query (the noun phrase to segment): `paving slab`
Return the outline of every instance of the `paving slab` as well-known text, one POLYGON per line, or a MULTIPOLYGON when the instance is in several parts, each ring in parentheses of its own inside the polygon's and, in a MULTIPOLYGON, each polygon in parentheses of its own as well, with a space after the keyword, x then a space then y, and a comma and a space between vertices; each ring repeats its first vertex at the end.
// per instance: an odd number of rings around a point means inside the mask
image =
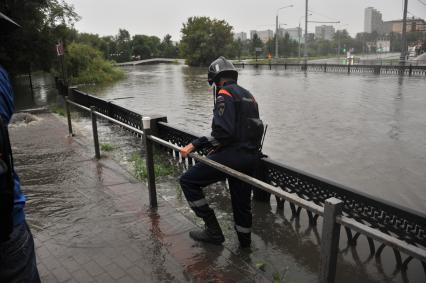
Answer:
POLYGON ((195 228, 195 224, 179 212, 167 201, 159 197, 159 208, 150 209, 147 185, 139 182, 113 160, 105 157, 98 161, 93 158, 93 149, 90 142, 78 128, 76 137, 69 137, 64 119, 49 113, 39 113, 34 122, 12 125, 10 131, 16 163, 16 170, 21 177, 24 191, 28 199, 26 207, 27 220, 32 229, 35 240, 37 259, 42 282, 265 282, 263 275, 244 259, 244 254, 236 254, 223 246, 206 245, 193 242, 188 236, 188 231, 195 228))

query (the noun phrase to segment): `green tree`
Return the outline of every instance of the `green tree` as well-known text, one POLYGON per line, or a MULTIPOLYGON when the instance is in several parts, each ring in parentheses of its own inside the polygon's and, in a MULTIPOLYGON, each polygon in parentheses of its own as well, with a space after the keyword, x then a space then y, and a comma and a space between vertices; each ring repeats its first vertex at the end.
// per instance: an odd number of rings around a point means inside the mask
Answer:
POLYGON ((182 35, 182 39, 180 45, 180 49, 181 55, 185 58, 188 65, 195 66, 205 66, 211 63, 213 60, 222 55, 229 57, 232 47, 233 38, 232 31, 232 27, 224 20, 211 19, 208 17, 190 17, 181 29, 182 35))
POLYGON ((56 59, 56 55, 54 51, 54 46, 59 39, 66 40, 68 36, 73 37, 76 33, 69 28, 80 18, 74 11, 74 7, 62 1, 56 0, 27 0, 23 1, 9 0, 2 0, 0 3, 0 11, 13 19, 23 27, 12 32, 3 29, 0 33, 0 63, 5 66, 13 73, 26 72, 31 64, 33 68, 41 68, 48 71, 53 65, 56 59))
POLYGON ((124 62, 129 61, 131 60, 132 50, 131 44, 130 33, 125 29, 119 29, 119 31, 115 38, 116 46, 115 53, 111 54, 113 59, 117 61, 118 62, 124 62))
POLYGON ((101 37, 97 34, 83 33, 79 33, 76 40, 75 41, 79 43, 83 43, 84 44, 89 45, 101 51, 104 57, 104 58, 108 58, 108 53, 107 55, 108 47, 108 42, 102 37, 101 37))
POLYGON ((67 49, 67 55, 65 58, 65 64, 68 71, 69 80, 73 83, 93 83, 110 82, 121 78, 125 75, 121 70, 113 66, 111 62, 104 59, 102 52, 89 45, 78 43, 71 43, 67 49))
POLYGON ((263 50, 264 45, 262 41, 260 39, 256 33, 255 33, 250 41, 250 47, 249 49, 250 55, 255 56, 256 56, 256 48, 262 48, 263 50))
POLYGON ((167 34, 163 39, 160 45, 160 49, 161 57, 168 58, 177 58, 179 50, 177 45, 172 42, 171 37, 172 39, 171 35, 167 34))
POLYGON ((155 36, 139 35, 135 35, 132 39, 132 54, 133 56, 138 58, 139 59, 146 59, 151 58, 158 57, 160 53, 160 40, 159 38, 155 36))

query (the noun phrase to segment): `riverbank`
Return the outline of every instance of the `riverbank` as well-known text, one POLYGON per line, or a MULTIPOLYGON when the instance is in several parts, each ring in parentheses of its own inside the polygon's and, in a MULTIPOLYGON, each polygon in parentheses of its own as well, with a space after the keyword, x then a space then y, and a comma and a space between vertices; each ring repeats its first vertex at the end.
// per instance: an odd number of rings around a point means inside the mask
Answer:
POLYGON ((84 128, 78 128, 76 137, 67 137, 65 120, 50 113, 41 113, 24 119, 18 115, 10 129, 15 155, 16 169, 21 178, 24 191, 28 199, 26 207, 27 219, 34 234, 38 264, 42 282, 199 282, 261 282, 265 281, 260 272, 246 262, 248 255, 236 254, 225 247, 208 246, 195 243, 187 236, 188 231, 195 228, 194 224, 177 211, 166 200, 159 198, 159 209, 154 211, 149 208, 148 192, 145 184, 140 183, 113 160, 104 156, 99 162, 93 159, 93 150, 84 128))

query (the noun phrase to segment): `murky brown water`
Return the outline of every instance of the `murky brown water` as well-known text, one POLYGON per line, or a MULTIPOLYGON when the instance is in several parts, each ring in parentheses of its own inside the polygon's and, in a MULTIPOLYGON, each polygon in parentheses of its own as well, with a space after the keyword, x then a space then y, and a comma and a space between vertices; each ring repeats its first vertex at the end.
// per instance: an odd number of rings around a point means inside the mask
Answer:
MULTIPOLYGON (((259 103, 262 117, 269 125, 264 151, 273 158, 291 166, 331 179, 359 190, 424 212, 424 204, 426 200, 426 121, 424 89, 426 78, 399 78, 395 76, 385 76, 307 73, 246 69, 240 72, 240 84, 252 91, 259 103)), ((289 282, 316 282, 319 254, 318 236, 321 232, 320 226, 315 229, 310 229, 304 216, 298 221, 292 218, 287 206, 284 212, 278 211, 274 202, 270 206, 255 202, 253 206, 254 220, 254 246, 251 254, 245 254, 238 251, 232 226, 232 215, 227 194, 219 185, 211 187, 208 196, 217 211, 227 239, 226 245, 238 255, 255 264, 265 263, 265 273, 271 278, 278 274, 289 282)), ((212 98, 205 79, 205 70, 178 65, 154 65, 127 68, 128 78, 114 85, 103 87, 85 87, 87 91, 144 114, 164 114, 168 116, 169 123, 182 126, 190 125, 189 130, 208 134, 211 116, 212 98)), ((383 265, 368 257, 368 249, 364 242, 359 248, 353 249, 340 245, 345 251, 339 259, 338 282, 400 282, 404 280, 399 273, 394 274, 392 251, 385 251, 382 257, 383 265), (358 262, 370 262, 364 265, 358 262)), ((122 135, 106 124, 100 128, 101 141, 119 144, 118 150, 113 153, 125 166, 130 152, 138 150, 137 140, 122 135)), ((182 213, 196 221, 181 194, 174 177, 162 179, 159 185, 160 194, 182 213)), ((37 86, 33 101, 18 98, 18 106, 22 108, 35 103, 39 105, 57 100, 49 92, 50 80, 46 77, 39 77, 34 80, 37 86)), ((414 264, 409 274, 410 282, 417 282, 417 278, 424 278, 419 264, 414 264)), ((83 119, 80 126, 91 127, 83 119)))
MULTIPOLYGON (((398 204, 425 212, 426 194, 426 101, 425 95, 426 77, 415 77, 379 76, 359 74, 335 74, 290 72, 286 71, 245 69, 240 71, 240 84, 250 90, 258 100, 262 117, 269 125, 264 151, 272 158, 290 166, 336 181, 360 191, 398 204)), ((208 134, 212 111, 212 97, 205 78, 206 74, 204 68, 191 68, 180 65, 153 65, 127 68, 128 78, 120 83, 104 88, 88 87, 88 91, 116 103, 145 114, 166 114, 170 123, 186 127, 196 132, 208 134)))

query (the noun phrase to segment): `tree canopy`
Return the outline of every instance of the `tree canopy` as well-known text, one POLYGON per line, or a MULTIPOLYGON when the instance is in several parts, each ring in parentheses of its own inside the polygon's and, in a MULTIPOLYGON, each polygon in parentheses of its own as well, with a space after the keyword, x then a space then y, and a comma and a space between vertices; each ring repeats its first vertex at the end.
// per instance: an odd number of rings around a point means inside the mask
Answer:
POLYGON ((191 66, 205 66, 211 63, 213 60, 222 55, 227 56, 233 55, 235 51, 233 48, 233 42, 232 27, 224 20, 211 19, 208 17, 190 17, 181 29, 182 35, 180 46, 181 55, 186 59, 186 63, 191 66))
POLYGON ((70 28, 80 18, 75 12, 73 6, 58 0, 4 0, 0 2, 0 11, 8 16, 21 25, 22 28, 12 31, 2 29, 0 36, 0 63, 8 67, 9 71, 14 72, 24 72, 28 70, 30 63, 37 68, 48 70, 52 64, 56 56, 54 47, 57 40, 69 35, 70 28))

